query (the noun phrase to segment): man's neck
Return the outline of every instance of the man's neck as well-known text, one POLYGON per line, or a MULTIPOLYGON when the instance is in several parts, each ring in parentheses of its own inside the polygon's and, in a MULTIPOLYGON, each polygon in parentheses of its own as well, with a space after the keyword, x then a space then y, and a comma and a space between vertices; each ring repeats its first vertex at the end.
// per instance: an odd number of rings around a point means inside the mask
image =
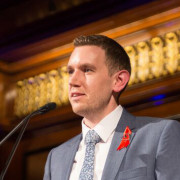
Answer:
POLYGON ((88 127, 91 129, 95 127, 99 122, 109 114, 115 109, 116 109, 118 105, 117 105, 112 108, 110 110, 96 113, 89 113, 89 115, 86 115, 83 120, 83 123, 88 127))

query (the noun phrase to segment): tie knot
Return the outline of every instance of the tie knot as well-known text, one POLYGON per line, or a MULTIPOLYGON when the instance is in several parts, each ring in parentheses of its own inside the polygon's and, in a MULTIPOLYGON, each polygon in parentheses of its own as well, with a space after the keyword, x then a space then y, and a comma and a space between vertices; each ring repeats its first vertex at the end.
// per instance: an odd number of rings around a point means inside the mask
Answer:
POLYGON ((86 135, 85 139, 85 143, 88 144, 88 143, 92 143, 96 144, 96 143, 100 142, 101 139, 99 135, 93 130, 89 130, 86 135))

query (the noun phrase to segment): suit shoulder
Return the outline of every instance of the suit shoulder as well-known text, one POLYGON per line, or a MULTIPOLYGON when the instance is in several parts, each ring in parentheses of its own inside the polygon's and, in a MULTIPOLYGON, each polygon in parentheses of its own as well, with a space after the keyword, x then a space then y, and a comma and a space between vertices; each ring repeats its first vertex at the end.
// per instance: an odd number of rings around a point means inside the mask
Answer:
POLYGON ((136 124, 138 124, 140 126, 161 126, 162 128, 166 126, 174 126, 174 125, 179 127, 180 125, 180 123, 178 121, 169 119, 161 118, 151 117, 141 116, 137 116, 136 119, 136 124))

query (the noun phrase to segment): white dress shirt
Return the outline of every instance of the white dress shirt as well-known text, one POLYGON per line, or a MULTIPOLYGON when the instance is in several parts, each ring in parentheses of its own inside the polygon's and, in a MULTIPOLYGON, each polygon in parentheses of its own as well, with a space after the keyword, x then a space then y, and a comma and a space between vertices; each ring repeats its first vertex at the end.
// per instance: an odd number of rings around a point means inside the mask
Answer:
MULTIPOLYGON (((107 156, 112 140, 115 130, 122 113, 122 108, 119 104, 119 106, 104 118, 93 128, 98 134, 101 138, 101 140, 100 142, 96 144, 95 151, 94 170, 94 179, 92 180, 101 180, 102 174, 107 156)), ((90 129, 83 123, 83 119, 82 121, 82 131, 83 137, 81 142, 80 143, 79 148, 75 156, 75 157, 72 169, 69 180, 78 180, 79 178, 80 172, 84 161, 86 146, 84 141, 86 134, 90 129)))

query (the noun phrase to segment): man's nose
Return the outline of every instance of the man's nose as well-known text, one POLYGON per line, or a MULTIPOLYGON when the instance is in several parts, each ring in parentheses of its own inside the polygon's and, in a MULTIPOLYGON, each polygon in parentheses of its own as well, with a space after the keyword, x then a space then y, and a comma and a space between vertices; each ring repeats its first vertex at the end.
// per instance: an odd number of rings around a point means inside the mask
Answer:
POLYGON ((72 86, 80 86, 81 76, 79 71, 74 71, 69 77, 69 85, 72 86))

